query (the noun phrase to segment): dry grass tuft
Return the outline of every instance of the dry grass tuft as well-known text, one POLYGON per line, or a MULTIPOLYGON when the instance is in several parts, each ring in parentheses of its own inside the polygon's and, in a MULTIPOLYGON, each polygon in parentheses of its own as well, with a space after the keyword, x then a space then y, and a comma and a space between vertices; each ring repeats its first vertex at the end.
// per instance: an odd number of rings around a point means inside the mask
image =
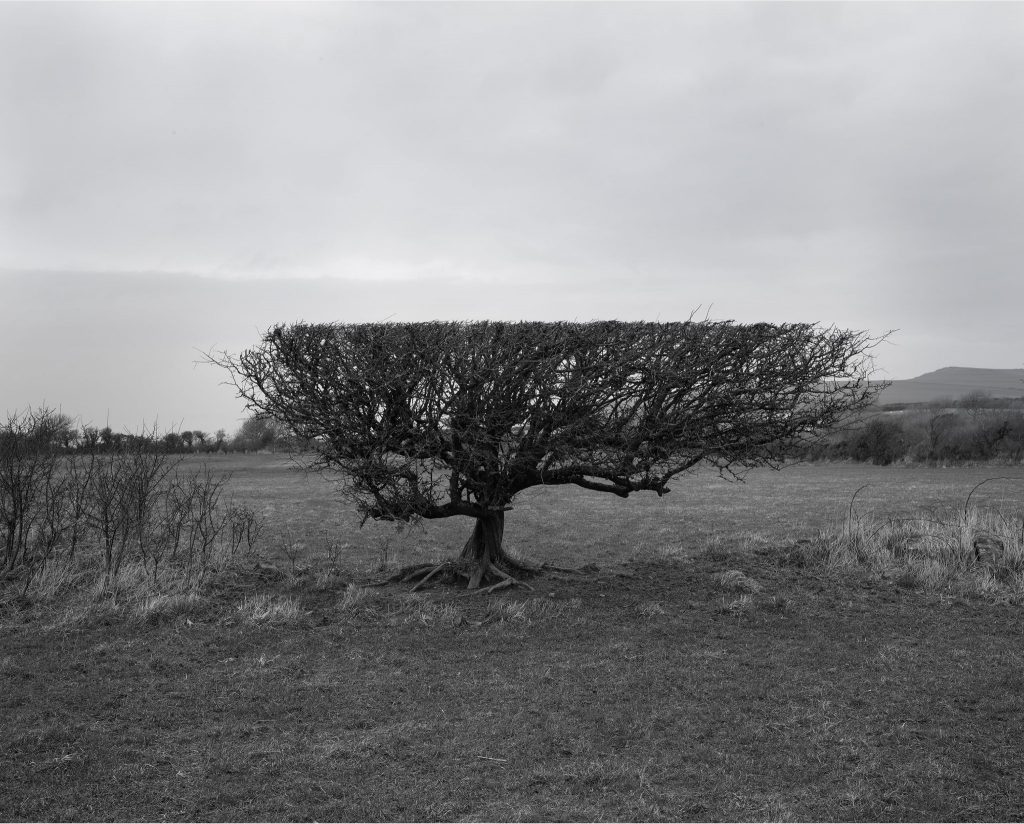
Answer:
POLYGON ((416 624, 429 627, 433 626, 448 627, 458 626, 466 622, 466 616, 462 609, 454 604, 432 600, 430 596, 424 593, 409 593, 389 610, 389 617, 394 624, 416 624))
POLYGON ((348 579, 336 568, 330 567, 328 568, 321 568, 316 571, 314 577, 314 588, 319 591, 336 589, 348 579))
POLYGON ((637 611, 641 615, 650 618, 659 615, 664 615, 668 613, 660 603, 655 601, 651 601, 640 604, 637 611))
POLYGON ((264 593, 245 598, 238 606, 237 611, 242 614, 243 621, 250 623, 293 624, 298 623, 304 618, 305 614, 301 609, 298 599, 292 596, 271 596, 264 593))
POLYGON ((181 592, 177 593, 162 593, 149 596, 137 603, 132 610, 133 615, 137 620, 153 622, 161 620, 171 619, 188 612, 200 601, 200 597, 195 592, 181 592))
POLYGON ((118 619, 125 613, 125 605, 119 603, 112 598, 100 596, 90 596, 79 592, 76 597, 67 600, 62 607, 51 614, 50 619, 43 624, 44 629, 55 629, 64 630, 81 628, 100 621, 108 621, 118 619))
POLYGON ((97 579, 99 570, 96 565, 91 566, 72 563, 48 565, 35 580, 32 587, 30 596, 34 602, 50 603, 65 599, 72 593, 90 585, 97 579))
POLYGON ((719 612, 723 613, 740 614, 752 611, 756 605, 753 594, 745 593, 737 599, 730 601, 723 598, 719 607, 719 612))
POLYGON ((723 535, 719 534, 714 534, 707 539, 703 548, 699 554, 703 558, 711 561, 728 559, 731 555, 730 547, 729 543, 723 535))
POLYGON ((993 597, 1024 598, 1024 525, 1019 517, 1009 516, 999 510, 973 508, 923 512, 910 517, 881 519, 866 517, 850 518, 842 525, 823 531, 817 540, 797 548, 804 559, 835 571, 856 568, 865 568, 904 587, 927 591, 993 597))
POLYGON ((715 576, 715 582, 719 587, 728 591, 746 593, 756 593, 762 590, 762 585, 739 570, 728 570, 715 576))
POLYGON ((568 617, 582 606, 582 600, 578 598, 565 600, 537 597, 523 601, 498 599, 491 600, 488 605, 487 622, 529 624, 535 622, 568 617))
POLYGON ((378 594, 374 589, 367 587, 361 587, 354 583, 350 583, 346 588, 338 604, 338 608, 342 611, 351 611, 359 608, 368 606, 378 598, 378 594))

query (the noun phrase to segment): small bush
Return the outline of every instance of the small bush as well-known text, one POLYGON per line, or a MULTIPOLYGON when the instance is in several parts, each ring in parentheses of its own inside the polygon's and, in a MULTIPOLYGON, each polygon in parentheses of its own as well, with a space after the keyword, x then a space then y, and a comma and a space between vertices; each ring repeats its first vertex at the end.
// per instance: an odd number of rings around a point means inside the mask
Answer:
POLYGON ((880 465, 888 465, 904 456, 908 445, 900 421, 879 417, 870 420, 853 438, 849 446, 850 456, 859 461, 868 461, 880 465))

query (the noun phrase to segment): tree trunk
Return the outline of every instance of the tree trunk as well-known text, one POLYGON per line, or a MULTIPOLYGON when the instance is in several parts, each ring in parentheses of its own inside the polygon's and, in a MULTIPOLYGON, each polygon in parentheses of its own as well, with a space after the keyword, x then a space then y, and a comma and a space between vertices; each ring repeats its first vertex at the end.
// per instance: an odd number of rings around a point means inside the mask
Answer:
POLYGON ((505 553, 502 545, 504 525, 504 511, 497 511, 477 519, 472 534, 461 553, 460 558, 470 562, 472 570, 468 589, 476 589, 488 577, 508 578, 507 570, 516 566, 505 553))

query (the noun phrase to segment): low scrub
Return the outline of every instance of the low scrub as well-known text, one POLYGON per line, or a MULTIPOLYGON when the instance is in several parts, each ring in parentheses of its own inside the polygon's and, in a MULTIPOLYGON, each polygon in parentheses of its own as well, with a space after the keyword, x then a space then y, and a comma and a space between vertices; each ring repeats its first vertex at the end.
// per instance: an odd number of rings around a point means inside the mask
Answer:
POLYGON ((0 581, 19 588, 23 596, 52 599, 80 586, 89 575, 115 597, 119 589, 141 590, 135 578, 147 579, 155 590, 164 591, 167 580, 183 591, 201 586, 220 558, 254 551, 263 531, 262 518, 251 508, 225 500, 223 493, 230 476, 212 474, 206 468, 183 472, 178 459, 156 449, 156 433, 131 437, 105 449, 67 451, 53 435, 63 417, 45 408, 11 416, 0 427, 0 581))

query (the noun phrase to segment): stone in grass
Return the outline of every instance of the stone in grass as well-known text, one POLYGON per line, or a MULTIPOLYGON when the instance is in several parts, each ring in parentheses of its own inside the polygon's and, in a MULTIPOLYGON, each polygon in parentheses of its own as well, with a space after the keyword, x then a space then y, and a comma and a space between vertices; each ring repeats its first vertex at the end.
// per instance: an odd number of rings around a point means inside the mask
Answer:
POLYGON ((739 570, 730 570, 719 574, 714 578, 720 587, 729 591, 749 593, 758 593, 763 589, 762 585, 739 570))

